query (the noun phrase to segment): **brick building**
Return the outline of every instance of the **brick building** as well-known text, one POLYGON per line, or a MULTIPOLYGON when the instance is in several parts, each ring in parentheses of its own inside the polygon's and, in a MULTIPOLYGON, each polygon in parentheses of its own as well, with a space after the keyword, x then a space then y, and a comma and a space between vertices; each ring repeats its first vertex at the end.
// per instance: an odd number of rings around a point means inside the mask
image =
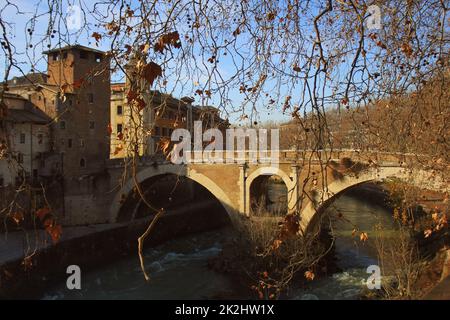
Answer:
POLYGON ((61 155, 62 161, 63 174, 69 181, 81 176, 94 174, 104 169, 106 160, 109 154, 109 139, 107 135, 107 128, 109 121, 110 97, 110 81, 109 60, 105 56, 104 52, 79 45, 75 45, 55 49, 43 52, 48 56, 47 74, 31 74, 24 77, 14 78, 8 82, 9 91, 25 98, 32 104, 41 110, 51 119, 49 123, 52 129, 52 136, 51 147, 52 151, 61 155))

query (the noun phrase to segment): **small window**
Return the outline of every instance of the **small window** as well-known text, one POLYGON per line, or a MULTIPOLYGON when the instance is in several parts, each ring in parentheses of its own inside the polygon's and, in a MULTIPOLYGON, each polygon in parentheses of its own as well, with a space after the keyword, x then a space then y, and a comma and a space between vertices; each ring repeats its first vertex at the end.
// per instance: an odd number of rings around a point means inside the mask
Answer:
POLYGON ((25 139, 26 137, 24 133, 20 133, 20 144, 25 144, 25 139))
POLYGON ((68 148, 72 148, 72 140, 70 137, 68 140, 68 148))
POLYGON ((72 99, 69 99, 68 101, 70 107, 71 105, 72 107, 73 103, 72 99))
POLYGON ((53 61, 58 61, 59 59, 59 54, 55 52, 54 54, 53 52, 53 61))
POLYGON ((55 105, 55 100, 52 100, 52 105, 55 105))
POLYGON ((89 121, 89 129, 93 130, 94 128, 95 130, 95 121, 89 121))
POLYGON ((65 144, 65 139, 63 138, 59 141, 61 142, 61 146, 64 146, 65 144))
POLYGON ((0 187, 4 187, 4 179, 3 175, 0 175, 0 187))
POLYGON ((24 160, 24 158, 23 154, 19 152, 17 155, 17 161, 19 164, 23 164, 24 160))
POLYGON ((117 108, 117 115, 122 115, 123 113, 123 109, 121 105, 118 105, 117 108))
POLYGON ((40 144, 40 146, 43 142, 43 134, 41 133, 40 132, 37 136, 38 140, 38 144, 40 144))
POLYGON ((15 184, 16 186, 20 186, 23 182, 24 178, 23 173, 18 173, 20 174, 16 176, 15 179, 15 184))
POLYGON ((88 57, 88 53, 85 51, 80 51, 80 59, 87 59, 88 57))
POLYGON ((80 139, 79 142, 80 147, 84 147, 85 146, 84 139, 80 139))
POLYGON ((64 130, 65 128, 66 130, 66 122, 64 121, 60 121, 60 129, 64 130))
POLYGON ((33 174, 32 172, 33 176, 33 179, 36 180, 38 179, 38 170, 37 169, 33 169, 33 174))
POLYGON ((96 54, 95 57, 95 62, 99 63, 100 62, 102 61, 102 55, 100 54, 96 54))
POLYGON ((42 98, 41 95, 38 95, 38 99, 40 102, 42 98))
POLYGON ((48 103, 47 102, 47 100, 44 96, 44 104, 48 103))
POLYGON ((81 168, 85 168, 86 166, 86 162, 84 158, 81 158, 80 161, 80 166, 81 168))
POLYGON ((45 166, 45 158, 43 153, 39 152, 37 158, 38 159, 40 168, 44 168, 45 166))
POLYGON ((155 134, 156 136, 160 136, 161 134, 161 128, 159 127, 155 127, 155 134))
POLYGON ((89 93, 88 96, 88 101, 89 103, 93 103, 94 101, 94 95, 91 93, 89 93))
POLYGON ((122 124, 117 124, 117 133, 121 133, 123 128, 122 124))
POLYGON ((66 53, 65 51, 63 54, 63 59, 67 59, 68 55, 67 51, 66 53))

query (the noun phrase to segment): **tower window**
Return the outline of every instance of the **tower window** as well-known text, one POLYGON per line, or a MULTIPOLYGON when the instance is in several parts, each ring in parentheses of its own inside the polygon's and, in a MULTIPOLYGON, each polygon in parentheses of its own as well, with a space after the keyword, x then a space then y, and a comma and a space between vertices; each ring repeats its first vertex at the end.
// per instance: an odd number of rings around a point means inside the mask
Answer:
POLYGON ((123 128, 122 124, 117 124, 117 133, 121 133, 123 128))
POLYGON ((59 59, 59 54, 57 53, 53 53, 53 61, 58 61, 59 59))
POLYGON ((68 52, 64 52, 63 55, 63 59, 67 59, 68 54, 66 53, 68 52))
POLYGON ((80 161, 80 166, 81 168, 85 168, 86 166, 86 162, 84 158, 81 158, 80 161))
POLYGON ((96 54, 95 57, 95 62, 99 63, 100 62, 102 61, 102 55, 100 54, 96 54))
POLYGON ((80 51, 80 55, 79 53, 80 59, 87 59, 88 57, 88 53, 85 51, 80 51))
POLYGON ((118 105, 117 108, 117 115, 122 115, 123 113, 123 109, 121 105, 118 105))

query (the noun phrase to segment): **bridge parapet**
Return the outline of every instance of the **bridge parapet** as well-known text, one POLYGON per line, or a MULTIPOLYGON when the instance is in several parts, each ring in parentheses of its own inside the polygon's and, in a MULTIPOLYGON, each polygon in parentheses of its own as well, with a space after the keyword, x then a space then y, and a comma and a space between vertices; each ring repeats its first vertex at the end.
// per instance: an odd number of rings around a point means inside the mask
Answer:
MULTIPOLYGON (((225 150, 214 150, 210 152, 200 151, 186 151, 187 164, 212 164, 216 163, 221 164, 249 164, 279 164, 283 163, 300 164, 310 163, 314 164, 340 161, 343 159, 349 159, 356 162, 372 163, 381 166, 403 166, 417 162, 419 156, 412 154, 407 154, 383 152, 372 151, 360 152, 359 150, 343 149, 325 150, 316 151, 308 150, 274 150, 270 152, 265 152, 251 151, 247 150, 230 152, 225 150)), ((151 165, 156 165, 167 164, 171 162, 169 158, 161 154, 139 157, 137 161, 138 165, 143 167, 151 165)), ((127 164, 131 163, 131 158, 116 158, 107 160, 107 168, 120 168, 127 164)))

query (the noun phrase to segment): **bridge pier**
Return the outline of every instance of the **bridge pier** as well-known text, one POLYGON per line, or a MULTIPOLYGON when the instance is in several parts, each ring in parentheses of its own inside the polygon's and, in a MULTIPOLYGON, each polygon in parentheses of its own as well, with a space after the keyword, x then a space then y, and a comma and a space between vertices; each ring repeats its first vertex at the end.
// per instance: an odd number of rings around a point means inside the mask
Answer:
POLYGON ((287 185, 288 191, 288 213, 292 213, 299 212, 300 208, 299 207, 299 188, 298 179, 300 170, 298 165, 294 163, 294 164, 291 165, 291 171, 290 176, 291 182, 291 186, 287 185))
POLYGON ((246 181, 247 178, 246 173, 246 165, 244 164, 240 164, 239 167, 239 183, 238 181, 239 187, 239 203, 238 207, 240 212, 249 217, 250 215, 249 201, 247 201, 247 197, 249 197, 249 194, 247 194, 246 181))

